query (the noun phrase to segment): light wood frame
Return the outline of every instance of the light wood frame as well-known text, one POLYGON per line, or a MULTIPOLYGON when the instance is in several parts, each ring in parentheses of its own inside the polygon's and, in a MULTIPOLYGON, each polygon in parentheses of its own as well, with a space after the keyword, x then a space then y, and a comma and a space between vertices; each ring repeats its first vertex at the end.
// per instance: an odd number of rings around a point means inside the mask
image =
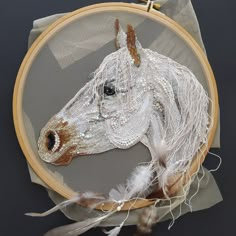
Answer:
MULTIPOLYGON (((13 113, 15 129, 20 145, 27 160, 30 165, 43 182, 55 191, 64 197, 69 199, 76 195, 76 192, 61 183, 50 173, 44 168, 32 150, 26 134, 26 130, 24 126, 23 117, 22 102, 25 82, 32 63, 40 50, 52 36, 53 36, 61 29, 77 19, 91 14, 110 11, 122 11, 144 15, 152 19, 157 20, 174 31, 178 35, 191 47, 196 56, 202 64, 202 68, 206 76, 209 89, 209 95, 212 101, 212 103, 209 108, 209 113, 213 121, 214 121, 208 137, 208 145, 203 146, 197 156, 193 161, 190 169, 188 173, 188 177, 194 175, 198 169, 200 164, 204 161, 206 155, 213 141, 217 126, 218 120, 218 96, 216 84, 212 70, 204 53, 200 47, 191 36, 181 26, 171 19, 163 14, 153 9, 147 12, 147 6, 124 3, 102 3, 83 8, 67 14, 48 27, 36 40, 28 51, 22 63, 18 73, 15 85, 13 99, 13 113)), ((153 204, 156 199, 147 199, 145 200, 138 200, 125 203, 121 210, 141 208, 153 204)), ((185 175, 177 179, 169 191, 174 193, 180 184, 183 185, 189 178, 185 175)), ((98 206, 97 209, 109 210, 114 207, 114 203, 105 203, 105 204, 98 206)))

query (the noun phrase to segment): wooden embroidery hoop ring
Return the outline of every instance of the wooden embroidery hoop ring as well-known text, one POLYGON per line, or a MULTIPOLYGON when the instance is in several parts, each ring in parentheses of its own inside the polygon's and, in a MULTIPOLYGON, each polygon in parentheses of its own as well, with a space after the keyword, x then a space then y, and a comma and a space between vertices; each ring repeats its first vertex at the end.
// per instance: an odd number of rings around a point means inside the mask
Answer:
MULTIPOLYGON (((214 75, 207 59, 204 53, 200 47, 191 36, 183 28, 170 18, 148 6, 125 3, 101 3, 82 8, 66 15, 58 20, 46 29, 36 40, 28 51, 20 67, 16 80, 13 98, 13 115, 15 128, 18 140, 25 156, 28 162, 32 168, 45 184, 49 186, 53 190, 67 199, 70 199, 76 195, 76 192, 56 180, 57 179, 45 169, 39 161, 37 156, 33 152, 29 143, 23 121, 22 100, 24 87, 28 72, 34 59, 40 50, 51 37, 68 24, 77 19, 91 14, 110 11, 122 11, 144 15, 152 19, 157 20, 174 31, 178 35, 191 47, 196 56, 202 64, 202 68, 206 76, 209 89, 209 95, 212 101, 211 105, 209 108, 209 113, 213 121, 212 128, 209 133, 208 140, 208 145, 203 146, 194 159, 188 172, 184 176, 177 178, 173 185, 169 188, 169 192, 174 194, 180 186, 182 186, 188 181, 191 176, 195 174, 201 164, 204 160, 207 153, 213 141, 217 126, 218 120, 218 94, 214 75)), ((155 199, 145 199, 126 202, 123 206, 121 210, 136 209, 148 206, 154 204, 155 199)), ((114 203, 105 203, 98 206, 97 209, 109 210, 114 207, 114 203)))

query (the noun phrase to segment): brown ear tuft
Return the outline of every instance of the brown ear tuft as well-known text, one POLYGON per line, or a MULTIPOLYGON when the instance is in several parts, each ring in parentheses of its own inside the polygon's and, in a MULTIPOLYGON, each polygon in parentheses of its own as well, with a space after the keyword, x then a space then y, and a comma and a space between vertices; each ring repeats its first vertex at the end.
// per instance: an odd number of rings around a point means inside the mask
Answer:
POLYGON ((136 46, 136 37, 135 32, 133 28, 129 23, 127 26, 127 46, 131 56, 134 60, 134 64, 138 67, 139 67, 141 62, 140 58, 140 54, 139 56, 136 46))
POLYGON ((115 22, 115 36, 116 34, 115 45, 118 50, 120 47, 117 37, 120 29, 119 19, 116 19, 115 22))
POLYGON ((116 37, 120 29, 119 20, 120 19, 116 19, 115 22, 115 29, 116 37))

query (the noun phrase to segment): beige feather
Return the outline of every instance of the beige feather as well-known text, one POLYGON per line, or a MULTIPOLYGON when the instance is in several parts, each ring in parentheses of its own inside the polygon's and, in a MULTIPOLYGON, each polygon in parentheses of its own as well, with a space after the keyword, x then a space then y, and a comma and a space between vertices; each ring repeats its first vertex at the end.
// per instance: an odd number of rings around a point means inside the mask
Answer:
POLYGON ((152 232, 152 228, 155 223, 156 223, 158 219, 157 210, 155 206, 150 206, 152 207, 145 208, 141 213, 139 216, 137 226, 137 230, 134 236, 138 236, 150 234, 152 232))

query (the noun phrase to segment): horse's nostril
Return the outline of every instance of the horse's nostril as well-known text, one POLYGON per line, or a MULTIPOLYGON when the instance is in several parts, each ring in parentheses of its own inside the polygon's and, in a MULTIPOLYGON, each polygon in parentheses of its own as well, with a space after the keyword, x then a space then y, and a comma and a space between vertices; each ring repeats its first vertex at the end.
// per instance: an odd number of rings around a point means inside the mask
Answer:
POLYGON ((56 142, 56 140, 55 133, 51 131, 50 130, 46 136, 46 145, 48 150, 51 151, 53 148, 56 142))

